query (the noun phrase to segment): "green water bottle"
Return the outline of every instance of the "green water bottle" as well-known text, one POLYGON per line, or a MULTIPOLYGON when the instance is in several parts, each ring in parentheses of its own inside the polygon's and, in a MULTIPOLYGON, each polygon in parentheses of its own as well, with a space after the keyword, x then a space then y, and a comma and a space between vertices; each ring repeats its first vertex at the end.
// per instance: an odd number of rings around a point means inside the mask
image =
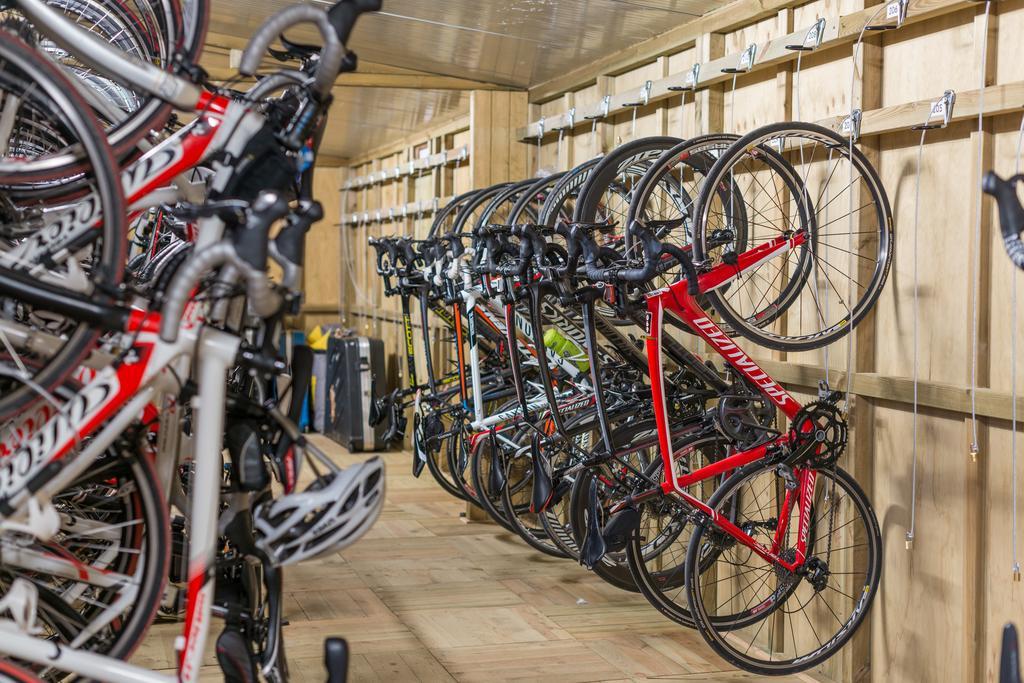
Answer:
POLYGON ((563 358, 569 359, 581 372, 585 372, 589 370, 589 362, 580 348, 575 342, 561 334, 556 328, 549 328, 544 332, 543 341, 545 346, 563 358))

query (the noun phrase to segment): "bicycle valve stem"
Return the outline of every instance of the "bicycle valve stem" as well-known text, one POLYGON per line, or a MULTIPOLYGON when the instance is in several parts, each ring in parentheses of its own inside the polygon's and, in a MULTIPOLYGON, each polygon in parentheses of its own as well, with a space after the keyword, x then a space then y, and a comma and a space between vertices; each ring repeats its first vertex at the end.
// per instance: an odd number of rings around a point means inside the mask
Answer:
POLYGON ((972 441, 969 452, 972 462, 977 462, 977 458, 979 453, 978 443, 972 441))

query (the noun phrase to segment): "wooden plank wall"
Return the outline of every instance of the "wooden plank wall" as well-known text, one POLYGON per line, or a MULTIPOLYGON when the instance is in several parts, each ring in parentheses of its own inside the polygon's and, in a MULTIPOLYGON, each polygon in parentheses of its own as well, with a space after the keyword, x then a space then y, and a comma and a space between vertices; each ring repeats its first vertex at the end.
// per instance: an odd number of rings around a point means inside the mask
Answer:
MULTIPOLYGON (((980 134, 976 117, 928 133, 923 154, 920 213, 920 408, 916 533, 911 549, 904 542, 910 515, 912 415, 912 246, 915 168, 920 133, 879 123, 883 134, 866 136, 858 143, 878 169, 892 204, 896 228, 895 260, 890 278, 874 313, 856 331, 854 436, 845 464, 869 491, 885 537, 884 585, 872 613, 870 630, 818 673, 831 680, 962 681, 992 680, 997 676, 1000 629, 1009 619, 1024 624, 1024 584, 1013 580, 1011 554, 1011 342, 1024 337, 1024 324, 1011 328, 1011 291, 1024 292, 1001 247, 994 202, 983 199, 979 267, 974 268, 976 216, 980 173, 993 167, 1004 176, 1014 171, 1024 98, 986 118, 980 134), (968 454, 973 433, 969 411, 972 368, 972 282, 979 291, 978 391, 980 455, 975 462, 968 454)), ((759 125, 794 118, 816 121, 849 113, 852 51, 849 41, 802 56, 798 80, 793 60, 737 77, 735 93, 730 82, 665 98, 632 111, 564 132, 561 141, 549 129, 541 144, 525 139, 531 162, 546 170, 563 170, 615 145, 646 135, 688 136, 720 130, 742 133, 759 125)), ((988 44, 987 86, 1011 86, 1024 80, 1024 1, 993 2, 988 35, 984 31, 984 4, 938 2, 911 2, 910 15, 918 18, 900 29, 869 35, 859 58, 854 101, 865 110, 905 111, 907 103, 938 98, 946 88, 962 92, 979 90, 982 45, 988 44)), ((864 16, 878 6, 858 0, 817 0, 807 3, 777 2, 774 16, 764 16, 765 2, 749 6, 747 23, 733 11, 726 20, 706 17, 704 26, 730 26, 727 30, 690 34, 691 40, 651 47, 642 63, 628 64, 629 54, 610 62, 616 70, 560 77, 558 83, 574 89, 553 92, 546 84, 533 89, 529 123, 561 116, 572 106, 592 105, 604 96, 638 91, 646 81, 686 72, 695 61, 706 62, 813 24, 819 17, 864 16)), ((784 356, 761 352, 766 369, 795 388, 810 387, 823 375, 824 354, 819 351, 784 356)), ((845 385, 846 344, 836 344, 828 354, 834 385, 845 385)))

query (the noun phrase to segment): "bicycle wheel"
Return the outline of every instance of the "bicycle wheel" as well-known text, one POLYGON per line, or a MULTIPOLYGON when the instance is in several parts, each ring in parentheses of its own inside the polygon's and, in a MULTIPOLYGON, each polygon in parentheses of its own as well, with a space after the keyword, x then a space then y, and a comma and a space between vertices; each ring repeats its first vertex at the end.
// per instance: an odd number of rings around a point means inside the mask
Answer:
MULTIPOLYGON (((652 164, 634 189, 627 214, 624 244, 624 253, 627 257, 643 259, 635 245, 635 239, 630 228, 635 220, 653 226, 654 235, 663 242, 670 243, 684 249, 690 248, 696 214, 696 204, 705 176, 720 156, 737 140, 739 136, 721 133, 701 136, 681 142, 667 150, 652 164)), ((652 290, 678 280, 682 272, 676 267, 662 272, 660 277, 650 284, 652 290)))
MULTIPOLYGON (((497 437, 487 433, 476 440, 471 453, 471 466, 472 482, 480 505, 496 523, 510 531, 515 531, 507 516, 502 503, 503 490, 508 486, 508 478, 511 474, 510 461, 514 456, 507 453, 507 449, 514 449, 518 444, 522 433, 520 429, 509 438, 499 433, 497 437)), ((516 479, 521 480, 521 474, 516 479)))
POLYGON ((524 475, 521 482, 510 481, 503 491, 503 507, 510 523, 528 545, 546 554, 556 557, 579 559, 579 551, 572 539, 567 516, 571 489, 574 478, 559 474, 561 470, 566 469, 579 460, 579 453, 590 453, 597 434, 593 429, 578 430, 577 426, 582 422, 593 421, 587 414, 569 418, 566 425, 568 431, 577 433, 572 438, 573 448, 560 447, 557 453, 551 458, 553 491, 551 500, 545 510, 539 513, 531 512, 533 493, 533 465, 531 452, 527 449, 518 454, 523 463, 524 475))
POLYGON ((884 286, 892 260, 893 228, 889 202, 876 172, 860 150, 831 130, 809 123, 777 123, 757 129, 737 140, 709 171, 699 197, 693 251, 695 261, 705 267, 734 262, 750 249, 779 247, 772 255, 758 257, 733 280, 706 294, 708 302, 733 331, 765 347, 782 351, 804 351, 822 347, 844 336, 869 313, 884 286))
MULTIPOLYGON (((661 461, 658 455, 657 432, 653 421, 645 420, 616 430, 612 437, 619 454, 597 466, 584 469, 577 477, 573 485, 570 502, 571 530, 581 556, 586 556, 588 534, 602 532, 610 516, 609 510, 626 497, 638 490, 645 490, 657 485, 661 461)), ((635 592, 639 590, 629 569, 626 548, 620 550, 608 551, 590 569, 607 582, 621 589, 635 592)))
MULTIPOLYGON (((185 65, 198 64, 205 39, 209 10, 208 0, 128 0, 124 2, 109 0, 47 0, 47 4, 83 29, 97 36, 130 59, 140 60, 172 72, 179 62, 185 65)), ((75 57, 73 47, 58 45, 46 35, 42 35, 17 8, 0 12, 0 24, 15 32, 55 63, 65 75, 81 84, 80 90, 90 110, 100 122, 118 160, 132 152, 143 138, 164 127, 173 109, 171 105, 122 81, 117 74, 98 73, 75 57)), ((55 180, 75 175, 86 160, 79 150, 69 145, 45 161, 41 160, 31 166, 33 170, 55 180)))
MULTIPOLYGON (((0 255, 0 279, 15 292, 39 282, 87 295, 99 303, 108 303, 123 278, 125 246, 125 210, 115 163, 101 130, 80 96, 55 67, 14 36, 6 34, 0 46, 0 102, 5 112, 0 136, 0 228, 5 243, 0 255), (63 204, 13 200, 8 189, 33 183, 37 178, 26 166, 34 160, 45 160, 68 143, 81 146, 89 167, 79 177, 87 187, 87 193, 63 204)), ((3 362, 0 374, 0 420, 8 419, 37 399, 40 390, 53 390, 75 369, 97 340, 100 331, 24 303, 21 297, 0 295, 0 341, 11 358, 3 362), (28 343, 31 337, 46 339, 46 352, 28 343)))
POLYGON ((17 666, 7 661, 0 661, 0 682, 7 683, 39 683, 40 679, 28 670, 17 666))
POLYGON ((509 210, 507 219, 510 224, 539 223, 544 204, 548 196, 552 193, 553 189, 565 175, 564 171, 538 179, 534 183, 519 194, 513 207, 509 210))
POLYGON ((438 442, 435 434, 445 433, 449 428, 444 421, 446 417, 450 425, 451 418, 445 414, 443 419, 441 411, 432 411, 422 417, 419 411, 415 413, 413 419, 413 443, 414 457, 421 458, 425 461, 427 468, 440 487, 449 494, 459 499, 466 499, 466 495, 449 474, 447 468, 447 446, 442 442, 438 442))
POLYGON ((546 195, 539 213, 538 224, 554 227, 559 221, 568 221, 572 220, 576 200, 590 173, 600 161, 599 157, 582 163, 562 175, 546 195))
POLYGON ((608 243, 615 244, 624 237, 627 226, 627 217, 632 196, 640 181, 650 166, 666 150, 680 143, 681 139, 670 137, 647 137, 621 145, 600 160, 587 177, 585 184, 581 188, 574 208, 573 221, 590 223, 601 222, 616 226, 606 236, 608 243))
MULTIPOLYGON (((692 529, 690 522, 691 508, 676 495, 667 494, 658 496, 639 505, 642 532, 632 536, 627 547, 627 557, 632 576, 641 592, 653 606, 670 619, 690 628, 695 627, 687 602, 684 579, 685 560, 692 529)), ((674 445, 678 474, 694 471, 725 456, 730 442, 719 434, 700 434, 674 445)), ((692 484, 686 491, 702 501, 712 496, 722 478, 715 478, 692 484)), ((659 461, 660 472, 653 473, 659 483, 664 481, 664 467, 659 461)))
MULTIPOLYGON (((2 539, 4 563, 0 571, 0 582, 5 588, 18 578, 34 583, 39 596, 38 617, 48 638, 88 651, 126 660, 141 643, 159 605, 168 573, 171 548, 167 508, 150 456, 134 441, 126 440, 102 456, 92 468, 51 500, 61 518, 61 530, 51 540, 25 545, 14 539, 2 539)), ((61 679, 62 674, 37 667, 31 667, 48 679, 61 679)))
MULTIPOLYGON (((694 526, 685 564, 688 604, 700 631, 711 647, 730 663, 751 672, 767 675, 791 674, 811 668, 831 657, 851 638, 865 618, 880 584, 882 561, 882 540, 878 524, 868 499, 850 475, 838 468, 818 471, 813 496, 813 508, 808 517, 807 558, 799 571, 793 572, 763 559, 710 520, 694 526)), ((796 501, 784 517, 782 501, 789 490, 776 465, 758 461, 735 472, 708 501, 709 507, 721 514, 729 514, 733 522, 756 540, 769 547, 777 538, 780 557, 796 560, 801 501, 796 501)), ((804 494, 792 488, 796 498, 804 494)))

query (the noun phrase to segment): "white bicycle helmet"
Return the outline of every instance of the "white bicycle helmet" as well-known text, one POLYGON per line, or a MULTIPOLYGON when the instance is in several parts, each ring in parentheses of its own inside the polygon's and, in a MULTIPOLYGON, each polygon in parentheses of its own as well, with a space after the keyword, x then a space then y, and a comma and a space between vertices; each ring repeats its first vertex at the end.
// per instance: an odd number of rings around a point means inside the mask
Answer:
POLYGON ((378 456, 361 463, 350 466, 338 472, 321 476, 303 491, 286 495, 257 507, 255 513, 255 529, 259 545, 282 567, 343 549, 363 536, 378 518, 384 502, 384 464, 378 456))

